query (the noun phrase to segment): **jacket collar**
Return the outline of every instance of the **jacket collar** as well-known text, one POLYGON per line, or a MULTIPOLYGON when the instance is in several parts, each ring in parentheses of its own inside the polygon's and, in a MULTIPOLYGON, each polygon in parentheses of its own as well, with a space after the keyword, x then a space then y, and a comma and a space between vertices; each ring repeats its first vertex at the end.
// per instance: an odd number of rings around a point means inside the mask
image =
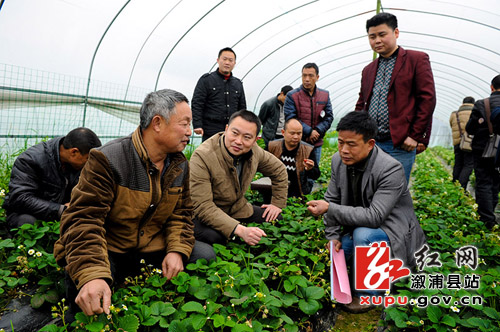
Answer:
MULTIPOLYGON (((309 96, 310 96, 309 91, 310 90, 305 89, 301 83, 300 88, 309 96)), ((314 97, 316 93, 317 89, 317 85, 315 84, 314 90, 312 96, 314 97)))
MULTIPOLYGON (((225 136, 223 132, 219 133, 215 135, 219 135, 218 142, 218 146, 225 161, 231 164, 232 165, 234 165, 235 158, 230 154, 226 147, 224 143, 224 136, 225 136)), ((255 147, 254 145, 251 150, 245 154, 241 156, 237 158, 241 160, 246 160, 250 159, 253 155, 253 151, 255 147)))

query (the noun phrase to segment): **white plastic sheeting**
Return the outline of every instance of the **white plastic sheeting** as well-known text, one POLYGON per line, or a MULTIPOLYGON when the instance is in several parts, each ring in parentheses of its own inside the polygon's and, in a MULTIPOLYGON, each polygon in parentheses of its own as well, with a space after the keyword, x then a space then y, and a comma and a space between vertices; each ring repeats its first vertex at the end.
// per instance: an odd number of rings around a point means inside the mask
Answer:
MULTIPOLYGON (((295 87, 300 84, 301 66, 307 62, 316 62, 320 69, 318 86, 330 90, 336 120, 353 108, 358 94, 362 68, 372 60, 373 54, 366 38, 365 21, 376 13, 376 1, 290 0, 252 0, 129 0, 81 0, 5 0, 0 11, 0 63, 59 73, 148 89, 172 88, 182 92, 191 99, 195 84, 202 74, 216 69, 215 61, 219 49, 230 45, 237 53, 237 62, 233 74, 243 80, 248 108, 257 112, 262 102, 276 94, 283 85, 289 84, 295 87)), ((500 73, 500 1, 475 0, 426 1, 384 0, 382 10, 397 15, 399 23, 400 35, 398 43, 405 48, 426 51, 430 56, 436 83, 437 101, 434 124, 438 127, 434 131, 434 144, 450 145, 448 124, 449 112, 458 109, 464 96, 488 97, 491 78, 500 73)), ((98 96, 99 92, 90 84, 89 96, 98 96)), ((128 100, 127 92, 111 97, 128 100)))

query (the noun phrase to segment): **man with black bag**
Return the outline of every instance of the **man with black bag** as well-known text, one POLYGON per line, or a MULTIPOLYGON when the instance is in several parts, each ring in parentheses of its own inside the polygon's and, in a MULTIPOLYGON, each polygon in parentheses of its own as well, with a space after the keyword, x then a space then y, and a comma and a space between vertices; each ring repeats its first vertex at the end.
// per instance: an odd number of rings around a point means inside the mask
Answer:
POLYGON ((449 120, 452 131, 452 135, 454 148, 454 153, 453 182, 458 180, 462 187, 466 190, 468 181, 473 169, 473 159, 471 145, 472 137, 465 131, 465 127, 470 117, 471 112, 473 108, 475 100, 473 97, 465 97, 462 104, 457 111, 452 112, 449 120))
POLYGON ((496 75, 491 82, 491 93, 490 97, 476 102, 472 111, 471 116, 466 126, 466 131, 470 134, 475 136, 472 142, 472 150, 476 180, 476 202, 478 205, 478 212, 480 216, 480 220, 484 222, 488 229, 492 229, 496 224, 496 220, 494 211, 498 202, 498 196, 500 185, 500 177, 499 173, 495 168, 495 160, 496 150, 490 145, 498 141, 498 136, 493 134, 492 124, 490 120, 491 110, 500 107, 500 75, 496 75))

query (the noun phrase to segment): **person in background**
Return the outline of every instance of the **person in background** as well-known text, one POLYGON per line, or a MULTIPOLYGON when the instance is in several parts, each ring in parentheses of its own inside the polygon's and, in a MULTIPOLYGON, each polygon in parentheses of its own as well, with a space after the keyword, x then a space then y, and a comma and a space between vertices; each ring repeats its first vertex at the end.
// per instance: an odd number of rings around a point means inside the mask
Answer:
MULTIPOLYGON (((475 199, 478 206, 477 211, 482 222, 484 222, 487 228, 491 229, 497 224, 495 213, 495 209, 498 203, 498 195, 500 187, 500 176, 498 171, 495 166, 495 158, 483 158, 482 155, 485 148, 490 137, 490 130, 486 118, 485 101, 488 99, 491 113, 495 113, 495 109, 500 107, 500 74, 492 79, 490 87, 491 91, 489 98, 484 99, 476 101, 465 129, 469 134, 474 135, 471 145, 474 165, 474 171, 476 179, 475 194, 475 199)), ((495 128, 497 124, 493 122, 491 127, 495 128)))
POLYGON ((297 119, 291 118, 285 122, 282 132, 283 139, 274 140, 269 143, 268 151, 270 152, 282 161, 287 170, 289 183, 288 188, 288 197, 301 197, 311 192, 314 181, 319 178, 320 174, 318 163, 315 159, 315 155, 313 151, 314 147, 307 143, 301 141, 302 133, 302 125, 297 119))
POLYGON ((9 229, 17 228, 25 224, 34 224, 36 220, 51 221, 59 221, 64 210, 68 207, 72 189, 78 182, 81 170, 87 161, 90 149, 102 146, 95 132, 87 128, 80 127, 72 130, 65 136, 51 139, 32 146, 18 156, 12 167, 9 189, 2 207, 6 210, 6 221, 9 229))
POLYGON ((436 103, 435 85, 428 55, 422 52, 404 49, 396 44, 399 34, 397 17, 389 13, 379 13, 365 22, 370 46, 380 56, 362 70, 361 86, 355 110, 368 112, 378 125, 377 145, 403 164, 407 181, 409 180, 417 149, 424 149, 428 145, 431 131, 433 113, 436 103))
POLYGON ((303 135, 302 140, 314 146, 315 160, 321 161, 321 148, 323 144, 323 138, 333 122, 333 112, 328 91, 317 87, 316 83, 319 78, 319 67, 314 63, 306 63, 302 69, 302 85, 288 93, 284 104, 285 119, 296 118, 300 121, 303 127, 303 135))
POLYGON ((267 149, 269 142, 275 139, 283 138, 282 134, 282 130, 284 126, 285 121, 284 108, 283 108, 287 93, 293 89, 291 86, 287 85, 281 88, 281 92, 275 97, 270 98, 262 104, 259 114, 259 118, 262 124, 262 137, 264 140, 267 149))
POLYGON ((463 151, 460 147, 461 135, 467 135, 465 128, 469 119, 475 101, 473 97, 465 97, 462 104, 457 111, 451 112, 449 121, 452 131, 453 144, 454 148, 454 154, 453 181, 458 181, 465 191, 466 190, 469 179, 473 169, 473 157, 471 151, 463 151))
POLYGON ((236 54, 231 48, 227 47, 220 50, 217 58, 218 68, 215 72, 204 74, 199 80, 195 88, 192 101, 193 123, 194 132, 199 135, 202 135, 202 141, 206 140, 216 133, 224 131, 230 117, 235 112, 246 108, 246 101, 242 82, 231 74, 236 62, 236 54))

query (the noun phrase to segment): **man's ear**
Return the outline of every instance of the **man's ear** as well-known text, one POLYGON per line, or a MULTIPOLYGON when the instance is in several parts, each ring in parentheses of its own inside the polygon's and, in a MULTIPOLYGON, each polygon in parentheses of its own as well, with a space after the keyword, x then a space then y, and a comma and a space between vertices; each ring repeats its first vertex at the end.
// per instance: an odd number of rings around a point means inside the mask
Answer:
POLYGON ((69 151, 70 155, 74 157, 75 156, 78 154, 81 154, 80 150, 78 148, 74 147, 72 148, 70 148, 69 151))
POLYGON ((152 118, 151 123, 152 128, 155 132, 159 132, 161 125, 161 117, 158 115, 156 115, 152 118))
POLYGON ((369 144, 370 148, 371 151, 375 145, 376 142, 375 139, 370 139, 367 143, 369 144))

